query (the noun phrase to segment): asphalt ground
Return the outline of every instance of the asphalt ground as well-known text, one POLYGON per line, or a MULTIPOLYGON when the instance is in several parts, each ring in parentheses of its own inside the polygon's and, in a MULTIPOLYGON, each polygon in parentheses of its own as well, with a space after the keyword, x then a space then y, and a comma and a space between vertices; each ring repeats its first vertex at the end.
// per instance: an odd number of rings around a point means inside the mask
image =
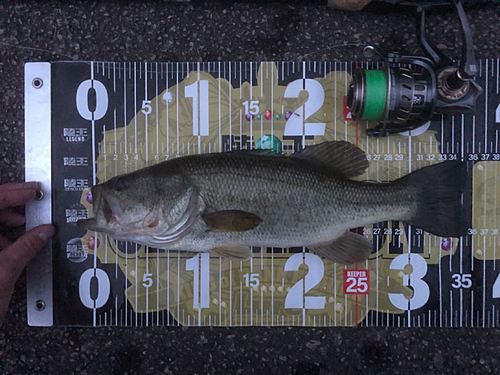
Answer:
MULTIPOLYGON (((130 1, 106 1, 96 2, 62 1, 25 2, 2 1, 0 7, 0 182, 24 181, 24 140, 23 81, 24 63, 33 61, 88 60, 120 62, 245 61, 344 61, 362 59, 360 44, 374 44, 386 49, 412 54, 421 54, 415 34, 415 19, 413 12, 374 2, 361 12, 338 11, 319 4, 272 4, 207 2, 197 4, 130 1)), ((4 374, 137 374, 141 373, 194 374, 243 374, 271 372, 277 374, 396 373, 439 374, 447 373, 468 374, 498 373, 500 330, 475 328, 415 328, 407 329, 385 328, 209 328, 152 327, 144 328, 32 328, 27 325, 25 276, 18 281, 10 308, 0 332, 0 372, 4 374)), ((468 1, 466 5, 474 36, 478 58, 500 58, 500 7, 488 2, 468 1)), ((450 57, 460 58, 462 50, 460 26, 454 12, 443 10, 428 16, 428 36, 450 57)))

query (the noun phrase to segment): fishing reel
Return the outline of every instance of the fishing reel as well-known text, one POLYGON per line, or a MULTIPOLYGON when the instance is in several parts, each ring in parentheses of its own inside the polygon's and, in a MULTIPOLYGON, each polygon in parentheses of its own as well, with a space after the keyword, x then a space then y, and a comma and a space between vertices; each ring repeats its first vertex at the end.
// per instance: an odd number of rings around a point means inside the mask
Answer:
POLYGON ((421 16, 417 29, 420 43, 430 57, 400 55, 399 53, 386 53, 380 49, 372 46, 365 47, 364 52, 365 57, 370 58, 376 54, 384 59, 386 67, 382 70, 356 69, 347 92, 347 104, 354 120, 379 120, 377 127, 367 130, 368 136, 385 136, 395 133, 413 130, 427 123, 435 114, 460 113, 474 113, 477 99, 483 90, 473 79, 478 71, 470 28, 465 12, 460 0, 453 0, 461 21, 465 44, 464 59, 460 64, 456 65, 428 42, 425 37, 425 12, 431 7, 450 4, 449 2, 441 3, 403 3, 407 5, 416 5, 421 16))

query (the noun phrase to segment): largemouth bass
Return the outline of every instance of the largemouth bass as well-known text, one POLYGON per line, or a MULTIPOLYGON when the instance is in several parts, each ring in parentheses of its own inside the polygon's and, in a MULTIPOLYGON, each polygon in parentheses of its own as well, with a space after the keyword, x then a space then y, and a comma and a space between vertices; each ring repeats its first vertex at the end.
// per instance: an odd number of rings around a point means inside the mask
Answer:
POLYGON ((352 180, 367 169, 368 163, 365 153, 353 144, 343 141, 333 141, 308 147, 290 156, 285 156, 266 150, 238 151, 187 156, 174 159, 127 174, 115 177, 92 188, 94 218, 77 221, 80 227, 108 234, 118 240, 127 240, 152 247, 187 251, 208 252, 233 259, 246 259, 252 256, 251 246, 286 247, 304 247, 335 262, 346 264, 358 263, 367 259, 373 248, 372 242, 362 235, 351 232, 350 229, 388 220, 402 221, 442 237, 458 237, 467 233, 467 225, 462 199, 465 182, 465 164, 461 162, 447 162, 425 167, 390 183, 376 183, 352 180))

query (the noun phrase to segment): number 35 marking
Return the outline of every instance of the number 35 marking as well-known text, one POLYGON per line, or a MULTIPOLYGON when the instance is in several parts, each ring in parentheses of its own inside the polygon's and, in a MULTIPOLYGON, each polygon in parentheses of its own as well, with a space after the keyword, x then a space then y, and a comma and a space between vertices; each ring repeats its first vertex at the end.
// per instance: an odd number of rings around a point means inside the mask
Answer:
POLYGON ((451 286, 454 288, 470 288, 472 285, 471 274, 453 274, 452 277, 454 279, 454 283, 451 286))

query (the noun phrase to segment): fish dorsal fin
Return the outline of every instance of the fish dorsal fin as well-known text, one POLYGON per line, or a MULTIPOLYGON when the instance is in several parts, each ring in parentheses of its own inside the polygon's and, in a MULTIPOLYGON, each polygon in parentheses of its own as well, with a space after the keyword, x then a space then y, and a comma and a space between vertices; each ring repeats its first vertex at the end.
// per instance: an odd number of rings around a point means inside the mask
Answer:
POLYGON ((210 232, 239 232, 251 230, 258 226, 263 221, 257 215, 247 212, 239 210, 227 210, 223 211, 219 211, 208 214, 204 214, 202 218, 207 225, 210 232))
POLYGON ((219 256, 230 260, 234 260, 239 261, 249 259, 252 255, 252 251, 250 246, 246 246, 240 245, 242 246, 224 246, 216 247, 208 251, 212 255, 219 256))
POLYGON ((232 155, 240 155, 259 156, 277 156, 275 157, 285 156, 283 153, 277 152, 271 149, 242 149, 240 150, 226 151, 232 155))
POLYGON ((363 174, 368 167, 369 163, 363 150, 353 144, 346 141, 329 141, 308 147, 290 156, 291 158, 302 159, 323 167, 346 178, 352 178, 363 174))
POLYGON ((346 231, 342 236, 329 243, 324 243, 306 247, 311 251, 336 263, 347 265, 359 263, 365 261, 369 256, 373 248, 372 242, 362 235, 346 231))

